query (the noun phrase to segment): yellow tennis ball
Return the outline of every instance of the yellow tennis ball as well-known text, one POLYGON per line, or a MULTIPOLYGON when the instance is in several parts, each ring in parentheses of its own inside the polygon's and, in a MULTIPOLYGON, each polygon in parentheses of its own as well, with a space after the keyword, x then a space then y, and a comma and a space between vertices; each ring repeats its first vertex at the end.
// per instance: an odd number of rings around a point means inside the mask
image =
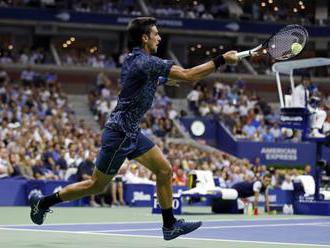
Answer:
POLYGON ((302 50, 303 48, 301 44, 297 43, 293 43, 291 46, 291 50, 294 55, 295 55, 299 54, 302 50))

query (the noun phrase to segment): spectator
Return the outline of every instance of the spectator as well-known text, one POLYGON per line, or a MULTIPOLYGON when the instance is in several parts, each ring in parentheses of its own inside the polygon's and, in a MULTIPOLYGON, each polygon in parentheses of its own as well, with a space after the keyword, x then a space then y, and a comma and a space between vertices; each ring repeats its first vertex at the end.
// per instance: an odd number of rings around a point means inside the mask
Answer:
POLYGON ((178 168, 175 173, 174 178, 173 184, 175 185, 182 186, 187 186, 187 178, 185 174, 183 169, 182 168, 178 168))
POLYGON ((290 175, 285 175, 285 179, 281 185, 281 189, 284 190, 294 190, 293 182, 292 181, 290 175))
POLYGON ((49 169, 44 165, 42 160, 40 159, 36 159, 36 160, 32 162, 34 162, 33 169, 34 178, 36 179, 43 180, 58 180, 59 178, 59 176, 55 175, 53 171, 49 169))

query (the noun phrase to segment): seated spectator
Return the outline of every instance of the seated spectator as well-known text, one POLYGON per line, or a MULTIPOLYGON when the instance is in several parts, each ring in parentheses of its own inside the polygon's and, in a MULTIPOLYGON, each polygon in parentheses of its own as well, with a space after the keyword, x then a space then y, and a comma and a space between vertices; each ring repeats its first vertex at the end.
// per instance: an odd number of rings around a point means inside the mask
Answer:
POLYGON ((302 174, 307 175, 312 175, 312 169, 311 165, 307 164, 308 165, 305 165, 304 169, 304 173, 302 174))
POLYGON ((8 163, 9 159, 9 155, 7 150, 5 148, 1 148, 0 151, 0 178, 2 178, 10 176, 10 171, 11 167, 9 167, 10 165, 8 163))
POLYGON ((155 182, 148 179, 149 178, 145 176, 145 173, 144 168, 140 170, 138 164, 130 160, 129 165, 127 172, 125 173, 124 180, 127 183, 131 183, 135 184, 136 183, 151 184, 155 185, 156 184, 155 182))
POLYGON ((112 189, 112 204, 116 206, 122 205, 123 206, 125 205, 124 196, 123 178, 127 170, 127 168, 128 164, 126 160, 119 170, 117 175, 113 178, 111 185, 112 189))
POLYGON ((187 186, 187 178, 185 174, 183 169, 182 168, 178 168, 174 174, 173 186, 174 185, 183 186, 187 186))
POLYGON ((285 175, 285 180, 282 182, 281 186, 280 186, 282 190, 294 190, 293 181, 292 183, 291 176, 289 175, 285 175))
POLYGON ((54 172, 46 167, 41 159, 36 159, 36 160, 32 162, 34 162, 32 170, 33 170, 34 177, 35 179, 44 180, 59 180, 59 176, 54 174, 54 172))

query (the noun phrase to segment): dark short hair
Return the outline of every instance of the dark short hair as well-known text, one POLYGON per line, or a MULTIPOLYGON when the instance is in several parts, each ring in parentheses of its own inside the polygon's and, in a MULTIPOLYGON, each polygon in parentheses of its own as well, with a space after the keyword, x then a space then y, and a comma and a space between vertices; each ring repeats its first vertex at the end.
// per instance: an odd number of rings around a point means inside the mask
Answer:
POLYGON ((271 173, 268 172, 264 174, 262 178, 264 179, 265 178, 270 178, 271 180, 272 176, 271 173))
POLYGON ((152 26, 156 25, 156 19, 152 17, 139 17, 130 21, 128 25, 128 47, 130 50, 135 47, 141 47, 142 45, 142 35, 145 34, 149 35, 151 30, 152 26))

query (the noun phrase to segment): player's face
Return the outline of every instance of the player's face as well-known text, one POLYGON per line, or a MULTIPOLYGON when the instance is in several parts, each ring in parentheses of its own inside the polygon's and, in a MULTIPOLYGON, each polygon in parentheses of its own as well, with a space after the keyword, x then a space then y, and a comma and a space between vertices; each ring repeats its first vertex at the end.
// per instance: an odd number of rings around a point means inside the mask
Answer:
POLYGON ((271 183, 271 178, 267 177, 266 176, 263 180, 263 185, 266 187, 270 185, 271 183))
POLYGON ((158 46, 161 40, 161 38, 158 32, 158 30, 156 26, 152 26, 150 33, 146 41, 146 49, 151 53, 156 53, 158 48, 158 46))

